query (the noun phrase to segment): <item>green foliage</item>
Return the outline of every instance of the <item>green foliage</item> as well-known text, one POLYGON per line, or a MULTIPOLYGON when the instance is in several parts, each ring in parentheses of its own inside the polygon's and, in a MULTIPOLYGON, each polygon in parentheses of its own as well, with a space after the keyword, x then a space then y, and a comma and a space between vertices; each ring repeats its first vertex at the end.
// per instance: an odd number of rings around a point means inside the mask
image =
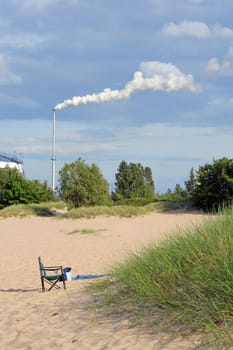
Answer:
POLYGON ((74 162, 69 164, 65 164, 63 168, 59 171, 59 190, 61 198, 67 202, 71 207, 90 206, 104 204, 106 204, 110 202, 109 186, 107 182, 104 178, 96 164, 93 163, 91 166, 87 165, 84 160, 80 158, 74 162))
POLYGON ((0 169, 0 208, 4 208, 11 205, 22 203, 22 204, 33 203, 38 203, 47 201, 56 199, 52 191, 48 186, 47 182, 41 183, 37 180, 29 181, 24 178, 22 174, 19 173, 17 169, 16 170, 8 167, 0 169))
POLYGON ((153 202, 154 200, 155 199, 151 200, 150 198, 132 198, 130 199, 125 199, 119 200, 115 202, 115 205, 120 206, 118 205, 131 206, 135 206, 139 207, 140 206, 144 206, 153 202))
POLYGON ((181 201, 186 200, 188 196, 186 191, 178 184, 177 183, 173 192, 170 188, 167 191, 167 192, 160 194, 161 193, 156 193, 155 198, 155 200, 160 201, 181 201))
POLYGON ((41 204, 17 204, 6 207, 4 209, 0 210, 0 217, 4 218, 11 217, 21 217, 19 218, 30 216, 38 216, 49 217, 54 216, 53 212, 47 207, 45 203, 43 205, 41 204))
POLYGON ((119 166, 118 171, 116 174, 115 193, 113 193, 113 199, 115 200, 130 199, 141 198, 154 199, 154 184, 151 170, 148 166, 144 168, 139 162, 138 164, 132 163, 127 163, 126 161, 122 161, 119 166))
POLYGON ((224 157, 224 158, 218 160, 214 160, 212 164, 205 164, 204 166, 200 166, 198 172, 197 170, 195 178, 194 173, 190 174, 190 180, 186 183, 186 187, 189 194, 191 200, 194 205, 208 211, 213 210, 217 210, 223 205, 232 201, 233 191, 233 159, 229 159, 224 157))
POLYGON ((28 180, 27 183, 27 188, 28 196, 30 199, 31 200, 27 203, 38 203, 45 202, 54 201, 57 199, 56 198, 51 188, 49 187, 47 182, 44 182, 42 183, 37 180, 28 180))
POLYGON ((61 215, 61 211, 62 211, 66 209, 65 203, 56 201, 54 202, 42 202, 38 204, 33 203, 29 204, 17 204, 5 207, 5 208, 0 210, 0 217, 4 218, 9 217, 17 217, 38 216, 48 216, 46 217, 61 215))
POLYGON ((195 168, 191 168, 189 176, 189 180, 185 182, 185 184, 186 192, 189 197, 191 196, 193 191, 195 187, 195 183, 196 181, 194 169, 195 168))
POLYGON ((62 218, 78 219, 79 218, 94 218, 97 216, 109 216, 130 217, 144 215, 154 210, 154 205, 149 205, 141 207, 131 206, 126 205, 124 206, 102 206, 86 207, 74 208, 61 215, 62 218))
POLYGON ((176 197, 179 198, 181 199, 186 197, 186 191, 178 184, 176 184, 174 191, 174 195, 178 196, 176 197))

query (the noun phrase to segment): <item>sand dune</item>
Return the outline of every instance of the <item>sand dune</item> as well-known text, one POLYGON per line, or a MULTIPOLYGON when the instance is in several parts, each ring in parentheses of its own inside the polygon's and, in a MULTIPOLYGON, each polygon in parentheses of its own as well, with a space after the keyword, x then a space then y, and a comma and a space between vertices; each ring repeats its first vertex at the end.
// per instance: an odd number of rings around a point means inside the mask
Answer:
POLYGON ((109 272, 112 264, 125 258, 129 251, 137 251, 152 241, 157 241, 181 227, 188 226, 202 219, 202 215, 194 213, 175 213, 165 214, 153 213, 142 217, 130 218, 100 217, 93 219, 84 219, 72 220, 53 218, 9 218, 0 220, 1 249, 0 262, 1 275, 0 296, 0 348, 6 350, 20 349, 25 350, 34 349, 99 350, 114 349, 121 350, 125 349, 130 350, 145 349, 150 350, 191 349, 190 343, 182 338, 168 341, 160 332, 151 334, 142 329, 130 327, 128 319, 114 320, 103 317, 100 312, 91 309, 91 299, 85 295, 83 287, 88 281, 77 281, 67 282, 67 290, 42 293, 41 288, 37 258, 40 254, 46 266, 59 264, 72 267, 72 275, 83 274, 100 274, 109 272), (68 234, 75 230, 93 230, 90 234, 79 233, 68 234))

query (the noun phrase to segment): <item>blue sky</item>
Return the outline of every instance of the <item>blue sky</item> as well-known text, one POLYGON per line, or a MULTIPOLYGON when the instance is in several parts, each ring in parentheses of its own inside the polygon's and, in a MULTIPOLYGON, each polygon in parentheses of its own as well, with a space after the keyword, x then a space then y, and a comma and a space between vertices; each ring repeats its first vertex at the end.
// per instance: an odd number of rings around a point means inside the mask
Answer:
POLYGON ((9 0, 0 3, 0 152, 11 153, 15 152, 23 158, 26 178, 51 182, 52 124, 53 110, 56 106, 56 165, 57 173, 65 163, 69 163, 81 157, 89 164, 95 161, 112 188, 119 163, 123 160, 151 167, 155 184, 155 192, 163 192, 179 183, 182 187, 191 170, 221 157, 232 157, 233 151, 233 27, 232 22, 233 0, 126 0, 120 3, 112 0, 9 0))

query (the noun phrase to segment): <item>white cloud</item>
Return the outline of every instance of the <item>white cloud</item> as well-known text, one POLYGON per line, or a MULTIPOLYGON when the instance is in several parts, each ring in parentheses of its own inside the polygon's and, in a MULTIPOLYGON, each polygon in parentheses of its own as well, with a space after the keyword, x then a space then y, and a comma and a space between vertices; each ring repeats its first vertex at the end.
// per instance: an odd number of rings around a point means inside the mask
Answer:
POLYGON ((166 35, 170 36, 183 37, 192 37, 202 39, 213 37, 229 38, 233 38, 233 31, 231 28, 225 27, 220 26, 222 25, 208 26, 206 23, 197 21, 182 21, 178 23, 171 22, 167 24, 162 28, 161 32, 166 35))
POLYGON ((231 47, 230 47, 226 56, 222 64, 220 63, 216 57, 210 59, 207 64, 206 68, 207 72, 212 73, 217 73, 223 70, 227 69, 232 65, 233 61, 233 46, 231 47))
POLYGON ((157 61, 148 61, 146 62, 142 62, 140 65, 140 69, 145 77, 150 77, 154 75, 161 75, 167 77, 171 74, 178 75, 182 75, 182 73, 176 66, 171 63, 165 63, 157 61))
POLYGON ((0 45, 8 46, 14 48, 33 48, 41 45, 41 44, 48 39, 46 39, 39 35, 31 34, 25 34, 21 33, 23 34, 9 35, 2 35, 0 39, 0 45))
POLYGON ((206 2, 206 0, 190 0, 191 3, 197 3, 198 4, 206 2))
POLYGON ((205 23, 199 22, 194 22, 184 21, 177 24, 173 22, 170 23, 166 25, 162 28, 162 33, 169 36, 190 36, 198 38, 205 38, 210 36, 210 32, 209 28, 205 23))
POLYGON ((55 5, 57 4, 57 0, 42 0, 38 1, 32 0, 21 0, 20 2, 20 6, 18 0, 14 0, 14 2, 19 8, 20 12, 22 12, 26 14, 38 14, 43 12, 53 5, 55 5))
POLYGON ((233 62, 233 46, 231 46, 228 50, 227 57, 226 55, 226 60, 230 62, 233 62))
POLYGON ((223 27, 220 25, 216 25, 211 28, 211 34, 215 37, 227 38, 232 39, 233 37, 233 31, 232 29, 227 27, 223 27))
POLYGON ((49 154, 51 151, 51 147, 44 145, 34 145, 32 141, 30 143, 30 140, 26 140, 24 145, 21 146, 17 146, 17 152, 20 153, 33 153, 34 155, 39 154, 49 154))
POLYGON ((231 99, 212 99, 207 103, 210 105, 220 105, 225 104, 223 105, 232 104, 233 102, 233 98, 229 98, 231 99))
POLYGON ((0 19, 0 27, 5 28, 3 27, 8 27, 9 26, 11 22, 8 20, 4 19, 0 19))
POLYGON ((64 148, 64 146, 62 147, 59 146, 55 149, 57 149, 57 153, 61 156, 69 155, 70 156, 77 154, 77 150, 80 153, 88 154, 89 153, 95 153, 102 152, 111 153, 117 150, 117 148, 111 144, 109 143, 86 143, 80 144, 80 143, 75 145, 64 148))
POLYGON ((38 107, 39 105, 37 102, 29 98, 25 97, 18 97, 10 96, 6 94, 0 93, 0 105, 11 105, 23 107, 38 107))
MULTIPOLYGON (((62 137, 65 129, 65 136, 68 131, 72 134, 77 128, 77 121, 73 122, 59 122, 57 138, 57 170, 64 166, 64 163, 72 161, 79 156, 99 165, 105 177, 110 183, 114 181, 114 175, 121 160, 140 162, 144 165, 150 166, 157 185, 166 182, 164 186, 170 187, 176 183, 180 183, 180 179, 187 177, 192 166, 196 167, 207 162, 211 162, 213 158, 231 157, 229 146, 232 138, 232 128, 202 127, 182 126, 166 123, 153 123, 138 127, 130 127, 120 130, 112 130, 111 141, 100 136, 83 138, 76 140, 69 140, 65 143, 62 137)), ((3 152, 10 152, 14 150, 18 153, 22 153, 26 174, 33 178, 50 181, 51 175, 51 163, 50 159, 51 149, 51 122, 47 120, 34 120, 28 129, 28 121, 12 121, 11 128, 7 121, 0 121, 0 129, 4 131, 4 135, 0 140, 0 147, 3 152), (39 161, 43 156, 43 162, 39 161)), ((85 135, 89 132, 92 136, 92 129, 88 123, 85 135)))
POLYGON ((12 72, 9 66, 6 58, 4 55, 0 54, 0 85, 12 84, 21 83, 22 81, 22 77, 12 72))
POLYGON ((216 73, 228 68, 229 68, 230 65, 229 62, 225 62, 222 64, 221 65, 216 57, 215 57, 213 58, 212 58, 208 61, 207 66, 206 68, 208 72, 216 73))

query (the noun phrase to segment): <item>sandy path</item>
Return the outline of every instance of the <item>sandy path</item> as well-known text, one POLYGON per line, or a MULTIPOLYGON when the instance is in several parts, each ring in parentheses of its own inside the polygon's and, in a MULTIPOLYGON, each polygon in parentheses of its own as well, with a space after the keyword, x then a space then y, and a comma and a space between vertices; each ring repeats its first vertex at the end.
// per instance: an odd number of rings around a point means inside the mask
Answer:
POLYGON ((152 349, 156 350, 183 349, 191 349, 190 344, 177 339, 163 345, 161 334, 149 334, 137 328, 130 328, 128 320, 119 321, 106 319, 96 312, 89 310, 90 300, 84 295, 82 286, 88 282, 75 281, 67 283, 67 291, 52 291, 48 293, 41 293, 37 256, 41 255, 46 265, 56 265, 71 266, 73 276, 77 274, 94 274, 107 273, 114 262, 122 260, 132 250, 136 251, 150 242, 159 240, 178 228, 197 222, 203 219, 201 215, 188 213, 170 214, 153 213, 143 217, 129 218, 104 218, 69 220, 53 218, 13 218, 0 220, 1 249, 0 262, 1 275, 0 298, 0 349, 8 350, 19 349, 63 349, 68 350, 79 349, 83 350, 87 349, 102 350, 112 349, 123 350, 152 349), (96 229, 96 233, 84 234, 79 233, 68 235, 72 230, 96 229))

